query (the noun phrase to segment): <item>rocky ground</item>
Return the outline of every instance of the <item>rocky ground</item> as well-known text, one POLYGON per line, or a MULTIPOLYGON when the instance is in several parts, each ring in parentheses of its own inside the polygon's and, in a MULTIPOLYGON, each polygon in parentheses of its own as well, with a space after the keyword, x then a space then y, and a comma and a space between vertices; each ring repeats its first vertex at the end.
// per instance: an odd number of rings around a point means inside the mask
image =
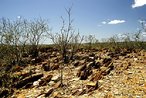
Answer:
POLYGON ((17 77, 14 81, 14 92, 11 98, 146 98, 146 52, 143 50, 132 51, 124 49, 117 51, 113 52, 106 49, 101 50, 85 51, 79 51, 76 55, 74 61, 68 64, 64 64, 63 73, 63 87, 61 87, 60 78, 60 66, 62 63, 60 54, 56 52, 48 52, 44 54, 45 59, 41 60, 37 58, 31 60, 32 63, 22 68, 16 66, 17 71, 13 74, 17 77))

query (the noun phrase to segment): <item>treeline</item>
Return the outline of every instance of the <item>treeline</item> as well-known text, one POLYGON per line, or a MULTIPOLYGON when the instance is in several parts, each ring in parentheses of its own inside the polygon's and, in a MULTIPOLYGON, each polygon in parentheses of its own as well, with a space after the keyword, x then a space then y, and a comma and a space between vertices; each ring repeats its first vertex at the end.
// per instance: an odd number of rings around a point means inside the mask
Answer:
POLYGON ((62 17, 61 16, 62 24, 62 25, 59 32, 57 33, 52 32, 51 28, 50 28, 48 23, 47 20, 40 18, 32 20, 24 19, 21 18, 13 21, 9 20, 11 19, 1 18, 0 21, 0 65, 10 64, 10 63, 14 62, 18 64, 20 64, 23 57, 23 55, 31 55, 31 57, 37 57, 39 54, 39 48, 42 41, 46 39, 51 39, 54 45, 59 50, 62 55, 64 62, 67 62, 68 49, 71 52, 70 59, 73 59, 73 56, 77 50, 81 45, 82 44, 82 46, 85 46, 85 48, 89 50, 92 48, 107 48, 111 49, 121 48, 142 49, 146 49, 145 37, 146 31, 145 21, 141 21, 141 26, 138 32, 130 34, 128 33, 122 34, 121 36, 117 35, 115 35, 111 37, 106 39, 102 39, 101 43, 98 40, 94 35, 85 36, 81 36, 78 29, 77 33, 73 25, 73 20, 71 16, 71 8, 67 9, 66 9, 66 10, 68 17, 68 21, 67 21, 62 17), (84 45, 82 43, 86 43, 84 45))
POLYGON ((120 37, 116 35, 113 36, 107 39, 105 39, 100 43, 96 44, 99 46, 97 47, 103 48, 107 48, 112 49, 110 48, 114 49, 112 48, 116 49, 119 48, 134 49, 146 49, 146 43, 145 39, 146 40, 145 32, 146 28, 145 30, 136 32, 136 33, 129 34, 129 33, 121 35, 120 37))

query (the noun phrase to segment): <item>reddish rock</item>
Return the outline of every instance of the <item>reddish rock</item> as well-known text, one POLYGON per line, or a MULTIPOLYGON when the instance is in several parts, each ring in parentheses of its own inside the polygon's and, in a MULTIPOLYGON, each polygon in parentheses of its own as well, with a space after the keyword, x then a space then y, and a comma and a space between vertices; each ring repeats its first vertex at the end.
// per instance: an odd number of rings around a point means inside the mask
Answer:
POLYGON ((49 97, 52 93, 54 90, 54 88, 50 88, 47 92, 46 94, 45 92, 45 97, 49 97))
POLYGON ((54 92, 52 96, 54 97, 52 98, 65 98, 63 97, 62 96, 60 92, 59 92, 54 92))
POLYGON ((76 95, 79 91, 78 89, 73 91, 72 90, 72 95, 76 95))
POLYGON ((102 63, 104 63, 102 64, 106 67, 108 67, 108 66, 112 61, 112 59, 110 58, 104 58, 102 63))
POLYGON ((84 89, 78 93, 77 96, 82 95, 86 93, 86 89, 84 89))
POLYGON ((84 65, 80 67, 78 71, 77 76, 80 77, 81 80, 86 80, 88 77, 89 76, 92 74, 92 69, 90 65, 86 66, 87 65, 84 65))
POLYGON ((45 71, 49 71, 50 69, 50 64, 48 62, 44 62, 42 65, 43 70, 45 71))
POLYGON ((99 62, 95 63, 97 62, 94 61, 89 63, 88 62, 87 67, 91 67, 97 69, 101 66, 101 63, 99 62))
POLYGON ((86 88, 87 86, 86 92, 88 93, 92 91, 97 89, 99 87, 98 82, 98 81, 94 82, 91 82, 87 83, 86 88))
POLYGON ((79 69, 77 75, 79 78, 81 75, 82 71, 84 71, 86 67, 86 65, 82 65, 79 69))
POLYGON ((43 61, 43 58, 39 57, 37 57, 31 60, 31 64, 34 64, 32 65, 39 63, 43 61))
POLYGON ((79 96, 85 94, 86 93, 86 89, 81 90, 80 88, 80 90, 78 89, 74 91, 73 90, 72 95, 74 95, 79 96))
POLYGON ((85 71, 81 71, 79 78, 80 76, 80 80, 86 80, 88 77, 86 69, 85 71))
POLYGON ((52 77, 53 77, 53 75, 49 75, 45 78, 41 79, 41 81, 39 83, 40 86, 43 86, 50 82, 52 77))
POLYGON ((59 69, 59 65, 57 64, 51 64, 50 67, 51 70, 55 70, 59 69))
POLYGON ((82 65, 79 69, 79 71, 81 71, 85 70, 86 66, 87 65, 82 65))
POLYGON ((24 94, 20 94, 16 96, 18 97, 16 98, 26 98, 24 94))
POLYGON ((102 77, 102 71, 98 71, 98 73, 95 73, 90 80, 93 81, 97 81, 101 79, 102 77))
POLYGON ((96 62, 96 63, 94 67, 96 69, 97 69, 101 67, 101 63, 100 62, 96 62))
POLYGON ((74 64, 75 67, 79 66, 80 62, 79 61, 75 61, 74 64))
POLYGON ((89 57, 85 60, 88 62, 92 62, 95 61, 95 58, 93 57, 89 57))
POLYGON ((26 85, 35 81, 36 81, 42 77, 43 77, 43 74, 36 74, 32 75, 23 79, 24 80, 21 80, 14 84, 14 87, 18 89, 26 85))
POLYGON ((55 89, 60 87, 61 86, 61 82, 60 81, 58 82, 53 86, 54 88, 55 89))

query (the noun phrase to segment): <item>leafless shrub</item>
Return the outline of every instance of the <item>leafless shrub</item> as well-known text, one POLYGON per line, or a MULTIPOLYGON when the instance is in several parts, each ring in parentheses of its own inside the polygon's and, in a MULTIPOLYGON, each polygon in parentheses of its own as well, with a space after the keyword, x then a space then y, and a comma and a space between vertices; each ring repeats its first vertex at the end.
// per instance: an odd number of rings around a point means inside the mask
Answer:
POLYGON ((62 63, 60 67, 61 69, 61 73, 60 71, 61 77, 61 83, 63 86, 63 68, 65 64, 69 63, 70 60, 74 58, 73 57, 78 48, 83 40, 83 36, 82 38, 79 34, 79 32, 76 34, 72 24, 73 24, 73 19, 71 17, 71 12, 72 8, 70 8, 66 9, 66 10, 68 17, 68 22, 66 23, 65 19, 62 17, 61 16, 62 22, 62 26, 59 33, 54 33, 56 34, 50 33, 49 32, 49 37, 59 50, 59 51, 62 56, 63 64, 62 63))
POLYGON ((40 42, 40 40, 44 38, 44 35, 47 31, 48 33, 49 28, 47 23, 46 20, 40 18, 33 21, 31 21, 28 23, 29 29, 28 27, 29 37, 28 35, 29 42, 30 46, 31 44, 30 53, 31 53, 33 57, 37 57, 38 55, 38 50, 40 42))
POLYGON ((85 41, 87 45, 87 49, 90 50, 92 49, 93 45, 94 44, 98 41, 94 35, 89 35, 85 37, 85 41))
POLYGON ((144 35, 146 31, 146 21, 145 20, 141 20, 140 22, 141 26, 142 27, 138 30, 139 31, 134 34, 132 35, 134 36, 132 36, 135 42, 134 47, 137 48, 144 49, 145 48, 144 45, 144 39, 145 41, 144 36, 146 35, 144 35))

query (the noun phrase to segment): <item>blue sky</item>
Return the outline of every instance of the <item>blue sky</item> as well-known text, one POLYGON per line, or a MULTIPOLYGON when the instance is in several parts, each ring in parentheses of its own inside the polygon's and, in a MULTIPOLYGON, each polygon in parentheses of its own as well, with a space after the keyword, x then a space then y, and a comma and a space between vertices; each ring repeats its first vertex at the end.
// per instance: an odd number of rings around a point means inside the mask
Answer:
POLYGON ((96 36, 98 40, 99 39, 103 38, 107 38, 116 34, 131 33, 132 33, 136 32, 140 25, 138 21, 140 19, 146 19, 146 0, 0 0, 0 18, 4 17, 12 20, 16 20, 18 16, 20 16, 27 19, 32 19, 41 17, 49 20, 49 24, 51 28, 52 27, 54 32, 58 32, 61 26, 61 22, 62 22, 60 17, 62 16, 66 18, 67 14, 66 15, 65 9, 73 5, 72 12, 72 17, 74 20, 73 24, 76 30, 80 29, 79 30, 82 35, 87 35, 91 34, 96 36))

